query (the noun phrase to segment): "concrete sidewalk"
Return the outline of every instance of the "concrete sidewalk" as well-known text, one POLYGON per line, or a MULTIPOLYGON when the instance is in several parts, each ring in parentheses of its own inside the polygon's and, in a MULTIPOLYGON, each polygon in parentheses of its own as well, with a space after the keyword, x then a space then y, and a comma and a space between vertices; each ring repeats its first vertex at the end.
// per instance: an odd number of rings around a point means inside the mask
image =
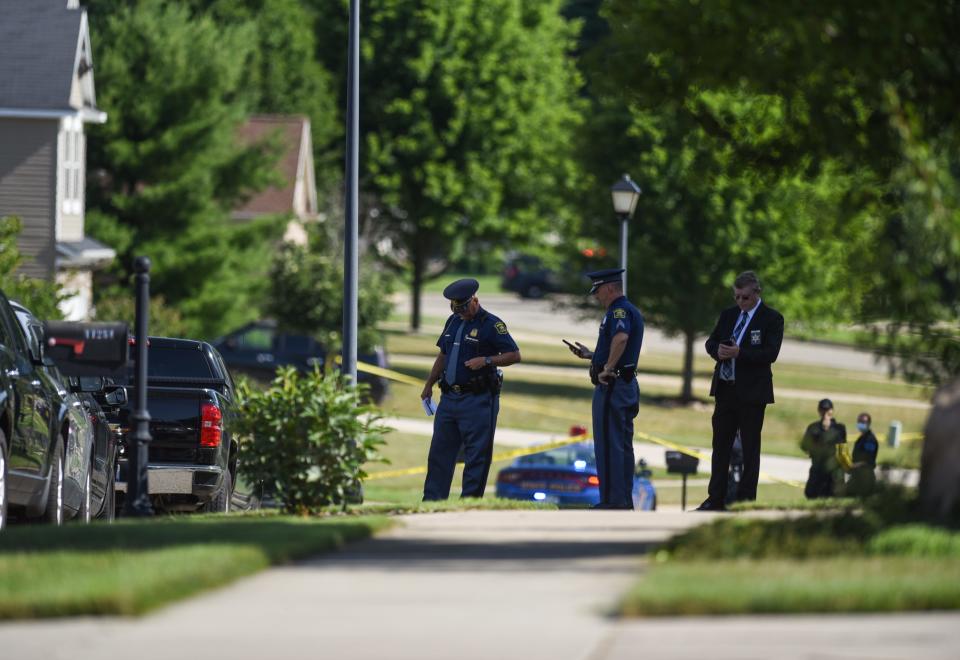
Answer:
POLYGON ((917 658, 955 658, 960 644, 960 613, 881 616, 681 618, 622 621, 607 616, 612 605, 644 570, 643 553, 672 534, 718 515, 674 512, 541 511, 476 511, 402 517, 403 526, 337 554, 272 570, 137 620, 95 619, 0 624, 0 657, 22 660, 96 660, 192 658, 241 660, 270 658, 417 659, 623 660, 637 658, 917 658))

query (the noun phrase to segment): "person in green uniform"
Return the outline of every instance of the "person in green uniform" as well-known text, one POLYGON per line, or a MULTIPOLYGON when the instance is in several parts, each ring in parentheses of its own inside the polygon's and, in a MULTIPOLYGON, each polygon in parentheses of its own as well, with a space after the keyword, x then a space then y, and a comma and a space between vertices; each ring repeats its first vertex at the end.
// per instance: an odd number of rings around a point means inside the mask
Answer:
POLYGON ((833 403, 828 399, 823 399, 818 404, 819 421, 811 423, 807 428, 801 442, 801 448, 811 457, 811 465, 804 493, 808 499, 831 497, 840 494, 844 485, 844 473, 837 456, 838 447, 846 442, 846 430, 844 425, 837 422, 834 418, 833 403))
POLYGON ((853 447, 852 458, 853 462, 849 480, 847 484, 847 494, 854 496, 866 496, 874 491, 876 483, 875 470, 879 444, 877 439, 871 429, 871 416, 865 412, 858 414, 857 425, 860 434, 853 447))

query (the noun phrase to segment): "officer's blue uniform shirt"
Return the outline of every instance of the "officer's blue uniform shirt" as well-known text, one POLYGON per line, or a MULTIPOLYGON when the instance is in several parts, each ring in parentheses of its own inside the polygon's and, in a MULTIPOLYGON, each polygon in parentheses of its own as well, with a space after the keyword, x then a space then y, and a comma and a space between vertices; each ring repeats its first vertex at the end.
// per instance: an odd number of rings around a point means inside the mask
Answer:
POLYGON ((628 333, 628 340, 625 349, 615 368, 636 368, 642 343, 644 327, 643 317, 638 308, 631 304, 625 296, 620 296, 609 306, 601 323, 598 340, 592 361, 598 371, 607 363, 613 338, 618 333, 628 333))
POLYGON ((444 355, 449 357, 453 351, 454 343, 461 325, 466 324, 462 335, 459 353, 455 384, 466 385, 471 379, 490 371, 493 367, 471 370, 463 364, 474 357, 494 356, 503 353, 518 351, 518 346, 508 332, 506 324, 499 318, 480 308, 474 318, 466 322, 456 313, 448 318, 443 331, 436 344, 444 355))

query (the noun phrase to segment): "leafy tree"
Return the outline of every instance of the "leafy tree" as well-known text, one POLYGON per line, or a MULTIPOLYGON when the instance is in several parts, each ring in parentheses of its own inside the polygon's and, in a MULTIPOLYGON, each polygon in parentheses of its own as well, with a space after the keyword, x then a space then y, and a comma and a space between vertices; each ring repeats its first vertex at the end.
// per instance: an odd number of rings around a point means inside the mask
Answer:
MULTIPOLYGON (((843 190, 840 178, 826 176, 810 182, 801 177, 768 177, 740 166, 733 149, 711 136, 687 115, 668 105, 651 111, 623 104, 612 96, 598 100, 599 116, 610 119, 602 127, 625 120, 629 122, 620 134, 595 134, 598 149, 591 165, 601 178, 596 187, 602 190, 622 171, 630 171, 644 188, 630 232, 628 292, 651 324, 671 334, 681 334, 685 345, 681 399, 691 401, 695 337, 710 330, 720 309, 733 304, 729 289, 737 272, 751 268, 758 270, 765 287, 764 300, 793 318, 815 319, 832 316, 850 291, 843 284, 845 241, 835 238, 839 233, 856 231, 854 227, 840 227, 830 219, 843 190)), ((707 94, 697 101, 726 107, 728 111, 751 116, 743 122, 755 127, 757 142, 777 120, 777 107, 767 99, 749 95, 707 94)), ((597 195, 597 204, 584 227, 607 245, 617 246, 619 226, 612 217, 608 195, 597 195)))
MULTIPOLYGON (((136 308, 136 298, 132 282, 129 287, 112 287, 100 294, 95 310, 96 322, 122 321, 127 323, 132 332, 135 328, 136 308)), ((178 310, 168 305, 162 296, 152 296, 149 305, 148 332, 151 336, 182 337, 189 336, 189 328, 178 310)))
MULTIPOLYGON (((275 256, 270 269, 266 312, 286 329, 315 336, 328 347, 339 348, 341 344, 343 289, 343 268, 342 257, 328 247, 333 243, 321 234, 314 237, 309 246, 285 245, 275 256)), ((383 341, 376 325, 388 317, 391 309, 389 298, 393 291, 393 278, 376 268, 375 264, 364 262, 361 267, 362 274, 358 299, 358 351, 369 352, 383 341)))
MULTIPOLYGON (((425 281, 442 273, 451 261, 477 249, 479 240, 491 245, 514 245, 533 240, 552 230, 560 232, 573 221, 563 197, 579 187, 571 136, 581 121, 577 99, 578 75, 567 53, 573 47, 574 29, 559 15, 559 0, 529 3, 518 0, 429 0, 374 0, 364 3, 362 15, 361 185, 366 195, 365 231, 374 245, 389 246, 380 254, 387 262, 409 273, 413 299, 412 327, 420 327, 420 294, 425 281)), ((345 76, 346 4, 340 0, 310 0, 317 14, 318 45, 322 60, 335 75, 345 76)))
POLYGON ((221 28, 208 16, 193 16, 185 5, 157 0, 142 0, 103 14, 90 13, 94 24, 99 104, 109 115, 109 121, 92 132, 88 161, 92 182, 88 187, 89 233, 122 249, 116 275, 122 280, 131 272, 133 253, 149 255, 153 261, 152 290, 180 309, 191 335, 209 336, 255 316, 269 255, 262 247, 283 230, 280 222, 236 226, 229 221, 229 212, 245 195, 271 181, 274 155, 262 146, 240 147, 234 136, 247 111, 241 100, 244 66, 254 43, 252 26, 246 24, 221 28))
POLYGON ((611 70, 610 76, 636 103, 650 109, 669 100, 705 130, 733 148, 745 163, 764 172, 803 171, 806 180, 814 180, 833 167, 856 181, 837 210, 842 224, 852 220, 871 228, 862 248, 848 257, 849 280, 865 293, 855 309, 861 321, 888 326, 876 335, 879 349, 891 358, 896 369, 935 382, 960 369, 960 335, 956 322, 960 308, 960 224, 956 213, 960 144, 956 110, 960 97, 960 4, 957 0, 882 0, 870 3, 732 1, 693 3, 682 0, 657 0, 640 4, 624 0, 609 0, 606 13, 613 27, 612 57, 634 65, 611 70), (737 90, 776 97, 785 109, 775 138, 756 148, 750 130, 734 118, 691 100, 691 90, 737 90))
POLYGON ((7 297, 18 301, 27 307, 40 319, 61 319, 62 315, 58 305, 64 297, 55 282, 27 277, 16 272, 23 260, 18 248, 17 239, 22 228, 22 221, 17 216, 2 216, 0 220, 0 280, 3 284, 3 291, 7 297))
POLYGON ((306 114, 311 122, 317 178, 321 180, 342 175, 342 126, 331 75, 317 59, 317 47, 313 27, 314 18, 301 0, 191 0, 191 4, 212 17, 220 26, 251 25, 256 39, 256 46, 249 51, 241 87, 246 97, 244 101, 253 113, 306 114))

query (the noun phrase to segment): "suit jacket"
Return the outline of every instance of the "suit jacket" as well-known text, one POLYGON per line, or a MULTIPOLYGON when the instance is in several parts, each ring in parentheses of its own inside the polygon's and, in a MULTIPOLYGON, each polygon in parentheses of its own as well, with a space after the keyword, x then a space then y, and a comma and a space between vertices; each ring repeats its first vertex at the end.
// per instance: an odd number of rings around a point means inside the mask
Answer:
MULTIPOLYGON (((766 404, 774 402, 771 364, 776 361, 781 347, 784 329, 784 318, 780 313, 761 302, 743 333, 740 343, 740 352, 735 362, 735 389, 738 401, 753 404, 766 404)), ((717 353, 720 343, 731 337, 741 312, 737 305, 723 310, 705 345, 707 353, 717 361, 710 392, 715 397, 721 363, 717 353)))

